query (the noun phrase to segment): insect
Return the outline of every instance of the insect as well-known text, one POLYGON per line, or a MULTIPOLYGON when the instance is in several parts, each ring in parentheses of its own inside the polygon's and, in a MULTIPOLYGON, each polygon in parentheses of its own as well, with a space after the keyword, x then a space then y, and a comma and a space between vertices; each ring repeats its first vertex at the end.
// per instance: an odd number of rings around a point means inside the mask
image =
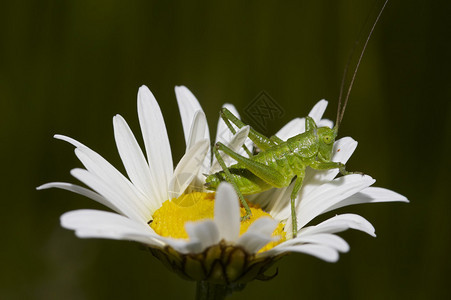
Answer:
POLYGON ((344 81, 347 71, 347 66, 344 72, 338 104, 336 124, 333 128, 325 127, 318 127, 312 117, 305 117, 305 132, 290 138, 284 141, 276 136, 267 137, 248 126, 224 107, 219 114, 231 132, 235 134, 235 130, 231 123, 238 127, 241 131, 246 133, 253 143, 262 151, 254 155, 243 145, 244 150, 248 153, 249 158, 241 155, 222 143, 218 142, 213 149, 214 155, 223 170, 207 176, 205 186, 211 190, 216 190, 220 182, 226 181, 232 184, 246 212, 245 219, 251 216, 250 209, 243 195, 249 195, 265 191, 269 189, 287 187, 294 181, 294 186, 290 197, 291 201, 292 235, 296 237, 297 233, 297 220, 295 206, 295 200, 301 188, 307 167, 318 170, 338 169, 342 175, 360 172, 347 172, 343 163, 331 161, 333 147, 346 107, 349 96, 356 74, 370 37, 388 1, 387 0, 380 11, 371 29, 361 52, 348 88, 343 105, 341 100, 343 92, 344 81), (227 167, 219 151, 221 151, 238 162, 227 167))

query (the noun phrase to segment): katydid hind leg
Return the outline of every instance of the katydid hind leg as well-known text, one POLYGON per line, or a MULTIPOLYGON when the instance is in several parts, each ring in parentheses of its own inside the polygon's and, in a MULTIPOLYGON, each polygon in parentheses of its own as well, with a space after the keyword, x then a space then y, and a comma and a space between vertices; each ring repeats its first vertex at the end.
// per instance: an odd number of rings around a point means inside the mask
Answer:
POLYGON ((315 130, 317 129, 317 126, 314 120, 309 116, 307 116, 305 120, 305 127, 306 131, 315 130))
MULTIPOLYGON (((258 132, 254 129, 251 126, 249 133, 249 137, 255 145, 263 151, 264 151, 276 145, 276 143, 269 138, 262 134, 258 132)), ((226 108, 223 108, 220 114, 225 123, 228 124, 231 122, 239 128, 241 128, 246 125, 232 113, 226 108)), ((231 125, 227 125, 230 130, 231 125)))
MULTIPOLYGON (((232 134, 236 135, 236 131, 235 129, 230 122, 230 120, 226 115, 221 112, 220 116, 232 134)), ((242 147, 249 157, 253 156, 252 155, 251 151, 249 150, 247 146, 243 143, 242 147)), ((239 120, 236 116, 233 115, 227 108, 223 108, 223 109, 228 111, 233 117, 239 120)), ((237 125, 240 129, 244 127, 245 126, 241 126, 241 127, 237 125)))
POLYGON ((244 197, 239 189, 237 184, 230 172, 219 152, 217 145, 216 145, 213 150, 214 154, 216 158, 223 170, 225 174, 228 183, 229 182, 233 186, 239 198, 239 199, 246 211, 246 215, 243 219, 248 219, 252 214, 250 209, 244 197))
POLYGON ((288 185, 287 180, 282 174, 273 168, 261 163, 251 159, 242 156, 226 146, 219 142, 216 145, 217 148, 237 161, 241 165, 258 177, 272 186, 280 188, 288 185))

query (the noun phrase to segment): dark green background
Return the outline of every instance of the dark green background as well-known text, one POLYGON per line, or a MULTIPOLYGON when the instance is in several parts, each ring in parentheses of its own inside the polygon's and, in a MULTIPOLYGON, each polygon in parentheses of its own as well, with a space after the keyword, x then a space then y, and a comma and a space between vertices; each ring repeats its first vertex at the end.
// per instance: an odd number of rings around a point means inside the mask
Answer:
MULTIPOLYGON (((241 112, 261 90, 266 90, 285 111, 282 117, 270 122, 265 133, 272 134, 292 118, 304 116, 321 97, 331 101, 326 117, 334 119, 341 75, 349 54, 361 31, 368 33, 365 19, 374 20, 373 1, 192 1, 70 1, 0 2, 0 131, 2 167, 1 196, 0 299, 174 299, 193 298, 195 285, 177 277, 136 244, 106 240, 80 240, 59 225, 59 216, 66 211, 82 208, 103 208, 89 200, 65 191, 53 190, 36 192, 35 186, 51 181, 75 181, 69 174, 69 169, 80 166, 70 146, 51 137, 55 133, 67 134, 87 144, 123 170, 114 144, 111 120, 116 113, 123 115, 137 134, 136 92, 141 84, 148 85, 158 100, 165 118, 175 161, 183 155, 185 144, 173 87, 182 84, 190 88, 202 104, 214 133, 220 104, 232 101, 241 112)), ((448 1, 391 1, 381 19, 364 58, 339 135, 351 136, 360 142, 348 169, 363 171, 377 179, 376 185, 392 189, 406 195, 411 204, 394 203, 350 207, 339 212, 358 212, 374 224, 378 237, 374 239, 359 232, 350 231, 342 234, 352 247, 336 264, 326 263, 307 255, 293 254, 279 262, 279 275, 270 282, 254 282, 232 299, 267 299, 276 297, 290 299, 432 299, 451 295, 449 286, 451 237, 449 182, 451 122, 450 115, 450 8, 448 1)))

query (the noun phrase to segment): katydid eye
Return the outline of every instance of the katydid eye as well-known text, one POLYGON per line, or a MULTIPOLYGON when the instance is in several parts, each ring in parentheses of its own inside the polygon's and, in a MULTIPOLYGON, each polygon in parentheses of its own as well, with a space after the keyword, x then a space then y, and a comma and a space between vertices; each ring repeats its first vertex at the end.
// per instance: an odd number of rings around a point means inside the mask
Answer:
POLYGON ((324 143, 329 144, 332 142, 332 138, 331 137, 327 135, 328 136, 324 136, 323 139, 324 143))

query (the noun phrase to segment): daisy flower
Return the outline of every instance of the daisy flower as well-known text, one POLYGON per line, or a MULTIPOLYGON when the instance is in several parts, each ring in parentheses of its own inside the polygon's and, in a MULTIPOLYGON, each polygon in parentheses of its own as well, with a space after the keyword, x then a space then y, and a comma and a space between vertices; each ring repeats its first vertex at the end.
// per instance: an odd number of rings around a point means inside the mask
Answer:
MULTIPOLYGON (((351 204, 391 201, 408 201, 405 197, 387 189, 370 187, 375 182, 370 176, 349 175, 336 178, 338 170, 316 171, 307 168, 303 186, 297 199, 296 209, 299 232, 296 238, 291 238, 290 194, 293 187, 274 189, 249 197, 252 215, 249 220, 239 221, 246 211, 239 204, 238 198, 230 183, 221 183, 215 193, 203 191, 204 174, 210 174, 218 170, 218 163, 211 157, 209 131, 205 115, 199 103, 191 92, 185 87, 176 87, 176 94, 182 120, 186 144, 186 152, 174 170, 169 141, 161 112, 154 97, 147 87, 143 86, 138 93, 138 113, 145 149, 145 155, 124 119, 119 114, 113 118, 114 134, 118 150, 128 176, 124 176, 101 156, 81 143, 65 136, 54 136, 75 145, 75 153, 86 169, 72 169, 71 174, 91 189, 69 183, 54 182, 42 185, 38 189, 61 188, 86 196, 110 208, 113 212, 94 210, 76 210, 61 215, 61 223, 63 227, 74 230, 79 238, 103 238, 135 241, 148 246, 153 255, 184 278, 218 286, 227 286, 244 284, 254 279, 266 279, 265 271, 282 256, 291 252, 307 253, 329 262, 337 261, 339 252, 349 251, 349 245, 335 233, 351 228, 374 235, 374 227, 363 218, 354 214, 338 215, 316 225, 309 224, 317 216, 328 211, 351 204)), ((245 126, 234 134, 230 133, 224 122, 219 120, 216 139, 245 155, 240 148, 243 143, 251 147, 247 134, 249 128, 245 126)), ((358 144, 352 138, 343 138, 335 142, 333 160, 346 163, 358 144)), ((290 122, 276 134, 284 140, 304 131, 304 120, 300 118, 290 122)), ((309 114, 319 126, 333 126, 332 122, 322 118, 328 102, 322 100, 316 104, 309 114)), ((225 105, 228 109, 237 114, 232 105, 225 105)))

